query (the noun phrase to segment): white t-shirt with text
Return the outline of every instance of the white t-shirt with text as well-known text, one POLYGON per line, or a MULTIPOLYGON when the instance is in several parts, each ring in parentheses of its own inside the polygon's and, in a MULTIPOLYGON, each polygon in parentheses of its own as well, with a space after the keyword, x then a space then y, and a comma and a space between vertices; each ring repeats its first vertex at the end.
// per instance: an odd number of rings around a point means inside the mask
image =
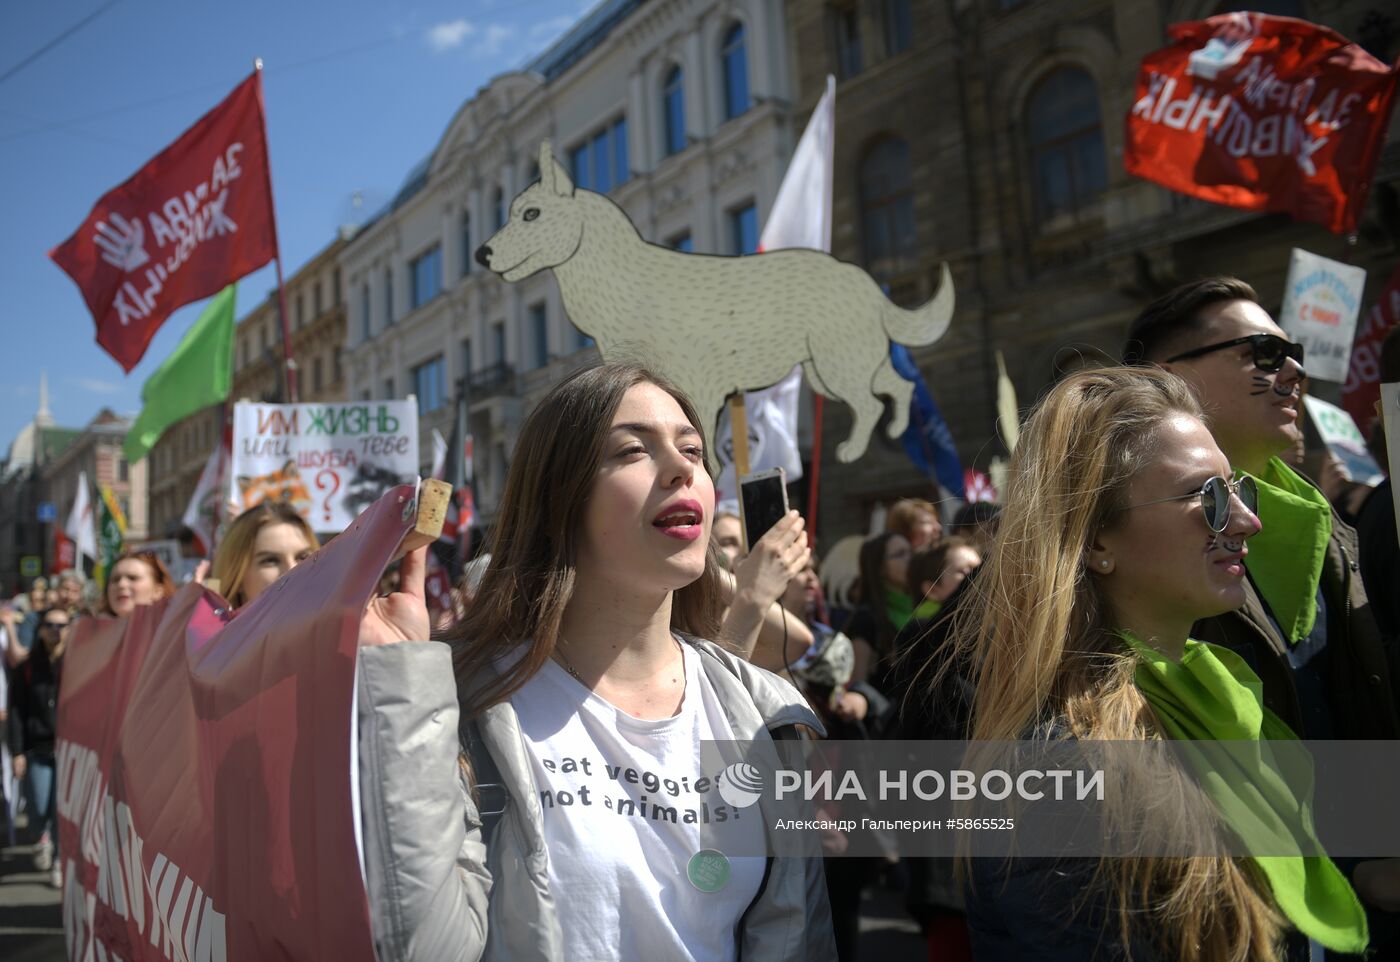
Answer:
POLYGON ((735 808, 720 796, 713 772, 702 771, 701 741, 734 739, 728 720, 694 649, 682 644, 686 683, 681 709, 674 717, 648 721, 628 715, 585 687, 551 659, 512 697, 540 795, 549 865, 549 877, 570 962, 609 960, 696 960, 718 962, 737 958, 737 922, 757 893, 764 872, 762 818, 759 807, 735 808), (746 857, 698 855, 702 850, 751 853, 746 857))

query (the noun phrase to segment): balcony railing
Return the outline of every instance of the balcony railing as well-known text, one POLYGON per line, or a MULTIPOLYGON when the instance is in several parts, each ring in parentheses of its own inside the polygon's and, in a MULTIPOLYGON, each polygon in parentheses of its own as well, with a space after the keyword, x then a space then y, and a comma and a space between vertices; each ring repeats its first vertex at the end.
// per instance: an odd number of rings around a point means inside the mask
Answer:
POLYGON ((516 377, 514 367, 504 362, 498 362, 472 373, 470 380, 470 397, 474 401, 505 394, 514 394, 516 377))

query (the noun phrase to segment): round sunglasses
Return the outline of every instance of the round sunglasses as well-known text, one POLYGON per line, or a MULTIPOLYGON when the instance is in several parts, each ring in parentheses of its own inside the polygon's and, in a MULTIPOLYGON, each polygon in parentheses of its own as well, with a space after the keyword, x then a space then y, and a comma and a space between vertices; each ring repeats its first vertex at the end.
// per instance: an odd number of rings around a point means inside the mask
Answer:
POLYGON ((1252 477, 1244 476, 1232 483, 1221 476, 1213 476, 1206 481, 1198 491, 1176 496, 1130 505, 1128 509, 1157 504, 1199 498, 1206 522, 1211 531, 1218 534, 1224 531, 1230 520, 1232 492, 1250 513, 1257 513, 1258 491, 1256 483, 1252 477))
POLYGON ((1291 356, 1301 367, 1304 363, 1304 346, 1273 334, 1255 334, 1206 346, 1181 353, 1166 359, 1165 364, 1202 356, 1232 347, 1248 343, 1251 347, 1255 367, 1262 371, 1271 373, 1279 371, 1291 356))

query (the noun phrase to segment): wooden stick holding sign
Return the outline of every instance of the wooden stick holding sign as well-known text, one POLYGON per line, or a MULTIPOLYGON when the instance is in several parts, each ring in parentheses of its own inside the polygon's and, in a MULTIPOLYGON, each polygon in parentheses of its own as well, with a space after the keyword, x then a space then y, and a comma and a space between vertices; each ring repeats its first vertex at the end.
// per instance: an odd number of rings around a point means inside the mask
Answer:
POLYGON ((732 455, 736 480, 741 480, 749 471, 748 427, 747 423, 745 393, 741 391, 733 394, 727 399, 731 425, 732 455))

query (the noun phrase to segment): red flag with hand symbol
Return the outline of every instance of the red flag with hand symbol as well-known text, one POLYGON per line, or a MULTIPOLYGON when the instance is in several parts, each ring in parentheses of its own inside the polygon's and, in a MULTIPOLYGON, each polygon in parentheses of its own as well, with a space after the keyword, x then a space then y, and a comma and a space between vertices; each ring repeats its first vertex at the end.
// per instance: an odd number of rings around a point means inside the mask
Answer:
POLYGON ((97 342, 129 372, 142 358, 154 334, 174 310, 215 293, 278 256, 270 183, 260 72, 255 72, 218 105, 128 180, 105 194, 73 235, 48 254, 78 285, 97 326, 97 342))

